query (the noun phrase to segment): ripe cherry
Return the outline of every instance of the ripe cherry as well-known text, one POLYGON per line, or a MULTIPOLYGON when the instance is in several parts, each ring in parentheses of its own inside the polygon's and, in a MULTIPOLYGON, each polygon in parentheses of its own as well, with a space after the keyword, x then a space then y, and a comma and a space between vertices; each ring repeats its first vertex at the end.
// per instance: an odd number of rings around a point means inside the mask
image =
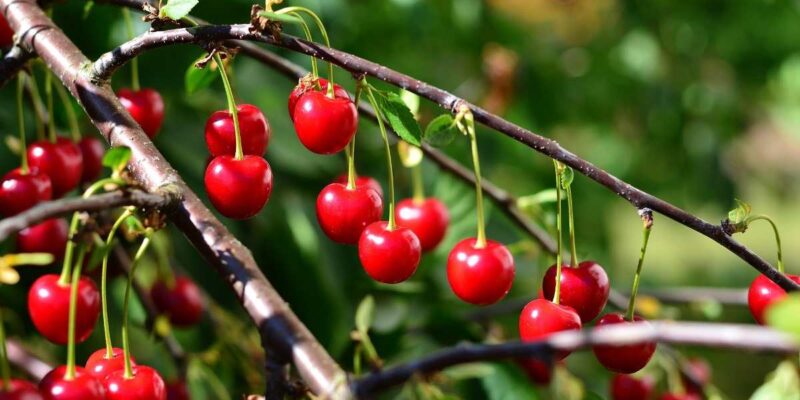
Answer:
POLYGON ((338 243, 349 244, 354 244, 358 243, 362 233, 368 225, 379 220, 382 216, 383 206, 382 199, 375 190, 369 187, 356 185, 355 189, 348 189, 346 185, 338 183, 332 183, 325 187, 318 196, 316 204, 316 213, 319 224, 327 236, 332 240, 338 243))
POLYGON ((47 253, 52 254, 55 260, 59 260, 63 258, 66 245, 68 238, 68 224, 62 219, 57 218, 46 220, 36 225, 24 229, 17 234, 16 246, 19 253, 47 253))
POLYGON ((138 91, 134 91, 130 89, 120 89, 117 94, 123 106, 149 137, 152 139, 157 135, 162 125, 164 114, 164 103, 162 98, 158 91, 150 88, 145 88, 138 91))
MULTIPOLYGON (((610 286, 607 274, 600 265, 592 261, 584 261, 574 268, 563 265, 561 271, 561 282, 560 303, 573 308, 580 315, 582 323, 587 323, 597 317, 604 307, 609 296, 610 286)), ((553 265, 545 273, 542 286, 545 298, 552 300, 555 291, 557 266, 553 265)))
POLYGON ((680 394, 676 393, 666 393, 661 396, 659 400, 702 400, 702 397, 698 395, 689 393, 680 394))
POLYGON ((53 198, 58 198, 77 187, 81 180, 83 165, 81 150, 76 143, 67 138, 59 137, 55 144, 45 140, 35 142, 28 147, 27 154, 30 167, 39 171, 49 177, 51 181, 53 198))
POLYGON ((213 159, 207 168, 205 174, 205 187, 211 202, 222 215, 234 219, 247 219, 257 214, 265 205, 269 199, 272 190, 273 178, 270 166, 266 160, 259 156, 246 155, 240 160, 224 154, 213 159))
POLYGON ((153 286, 151 290, 151 297, 160 313, 167 315, 172 324, 179 327, 187 327, 195 325, 202 319, 205 308, 205 302, 200 290, 192 280, 183 276, 175 277, 174 287, 168 287, 167 283, 159 280, 153 286))
MULTIPOLYGON (((525 306, 519 318, 519 331, 521 340, 526 342, 540 340, 545 338, 555 333, 570 330, 581 330, 581 323, 579 315, 570 307, 556 304, 546 299, 534 299, 525 306)), ((569 355, 569 352, 564 351, 555 354, 555 359, 560 360, 569 355)))
POLYGON ((553 368, 546 363, 533 358, 519 359, 517 362, 531 381, 539 385, 547 385, 551 382, 553 375, 553 368))
POLYGON ((390 230, 386 221, 378 221, 367 226, 362 233, 358 245, 359 257, 363 268, 371 278, 379 282, 392 284, 404 281, 411 277, 417 269, 421 255, 421 250, 419 241, 415 234, 408 228, 398 226, 390 230))
MULTIPOLYGON (((611 371, 619 373, 628 374, 635 373, 644 367, 652 357, 656 349, 656 343, 651 341, 638 343, 618 346, 597 345, 593 347, 593 351, 599 362, 604 366, 611 371)), ((636 315, 633 322, 626 320, 622 314, 616 313, 611 313, 603 316, 596 324, 596 329, 600 327, 618 324, 641 323, 648 323, 642 318, 636 315)))
POLYGON ((140 365, 133 367, 133 377, 126 378, 124 369, 115 371, 109 374, 103 383, 106 391, 106 400, 167 400, 167 395, 166 386, 162 378, 158 372, 150 367, 140 365))
POLYGON ((166 387, 167 393, 167 400, 189 400, 190 398, 189 392, 185 382, 181 380, 177 380, 167 383, 166 387))
MULTIPOLYGON (((762 274, 755 278, 751 284, 748 291, 748 305, 751 313, 756 321, 760 324, 765 324, 766 310, 774 303, 786 296, 786 291, 762 274)), ((795 282, 800 283, 800 276, 789 274, 785 275, 795 282)))
POLYGON ((325 93, 317 91, 309 91, 300 97, 294 110, 294 123, 296 132, 301 143, 312 152, 320 154, 334 154, 344 149, 356 133, 358 122, 358 113, 356 107, 350 99, 336 98, 329 98, 325 93))
MULTIPOLYGON (((298 101, 306 92, 313 91, 318 91, 323 93, 327 93, 329 83, 327 79, 321 78, 316 78, 320 87, 319 90, 314 87, 315 85, 313 78, 303 78, 292 91, 290 94, 288 102, 288 108, 291 120, 294 120, 294 111, 298 101)), ((334 97, 342 99, 350 99, 348 92, 338 84, 334 84, 334 97)))
POLYGON ((449 255, 447 263, 447 275, 450 286, 454 293, 463 301, 477 305, 487 305, 495 303, 505 297, 512 285, 515 271, 513 256, 505 246, 489 239, 483 248, 476 247, 477 238, 469 238, 461 241, 454 246, 449 255))
POLYGON ((83 168, 81 182, 85 183, 94 181, 99 177, 102 171, 103 167, 102 161, 105 153, 106 147, 100 140, 94 137, 83 137, 78 144, 82 155, 83 163, 83 168))
POLYGON ((5 48, 9 47, 13 44, 13 40, 14 32, 11 28, 8 23, 2 15, 0 15, 0 48, 5 48))
MULTIPOLYGON (((42 276, 35 281, 29 290, 28 297, 28 306, 29 314, 38 332, 51 342, 62 345, 67 344, 68 334, 70 295, 71 288, 69 284, 63 285, 59 283, 59 276, 55 274, 48 274, 42 276)), ((80 343, 84 341, 91 335, 100 312, 100 295, 93 281, 83 276, 78 283, 77 309, 75 323, 75 343, 80 343)))
POLYGON ((51 199, 52 193, 52 188, 49 177, 41 173, 34 169, 29 170, 28 173, 24 173, 18 168, 7 173, 0 182, 0 216, 8 217, 19 213, 32 207, 41 201, 46 201, 51 199))
POLYGON ((405 199, 399 202, 396 209, 395 214, 398 225, 406 227, 412 230, 418 236, 423 253, 433 249, 441 242, 445 235, 449 224, 449 213, 446 207, 442 202, 435 198, 429 198, 427 199, 418 201, 414 199, 405 199))
MULTIPOLYGON (((355 186, 358 187, 366 186, 371 188, 375 190, 382 199, 383 196, 383 192, 381 184, 375 179, 371 177, 363 175, 356 176, 355 186)), ((342 184, 347 185, 348 181, 348 177, 347 173, 343 173, 335 178, 334 182, 342 184)))
MULTIPOLYGON (((266 118, 257 106, 247 104, 242 104, 237 106, 243 154, 261 156, 265 153, 268 146, 271 134, 271 130, 266 118)), ((206 122, 205 131, 205 140, 210 153, 214 156, 227 155, 233 156, 236 150, 234 125, 232 115, 228 110, 221 110, 212 114, 206 122)))
POLYGON ((12 379, 8 382, 9 386, 9 391, 4 391, 0 386, 0 400, 42 400, 42 397, 39 393, 37 386, 30 382, 18 379, 12 379))
MULTIPOLYGON (((85 371, 101 381, 107 377, 111 373, 118 370, 122 370, 125 368, 123 348, 112 348, 112 358, 107 358, 107 351, 105 347, 94 352, 88 359, 85 365, 85 371)), ((134 366, 135 365, 135 361, 132 356, 131 361, 134 366)))
POLYGON ((100 381, 80 367, 76 367, 76 373, 73 379, 66 379, 66 375, 67 367, 63 365, 54 369, 43 378, 39 385, 39 390, 45 400, 106 400, 105 391, 100 381))
POLYGON ((651 376, 646 376, 640 379, 633 376, 625 374, 615 374, 610 385, 611 400, 649 400, 651 399, 655 383, 651 376))

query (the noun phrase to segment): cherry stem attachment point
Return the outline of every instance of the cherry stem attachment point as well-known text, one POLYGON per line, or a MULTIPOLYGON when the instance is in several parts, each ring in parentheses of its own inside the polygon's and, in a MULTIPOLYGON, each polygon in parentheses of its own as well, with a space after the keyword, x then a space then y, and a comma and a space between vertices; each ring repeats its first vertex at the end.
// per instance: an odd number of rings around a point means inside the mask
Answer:
POLYGON ((384 116, 382 110, 379 106, 372 89, 365 79, 364 79, 358 84, 363 86, 366 90, 369 100, 376 114, 380 131, 383 139, 385 150, 388 174, 389 190, 389 196, 390 200, 389 207, 389 217, 387 229, 391 231, 396 228, 395 211, 395 193, 391 152, 391 148, 389 143, 384 121, 384 116))
POLYGON ((67 94, 66 90, 60 83, 56 83, 55 86, 56 91, 64 107, 70 129, 72 139, 76 142, 80 141, 81 135, 77 117, 73 107, 70 98, 67 94))
POLYGON ((642 240, 642 244, 636 271, 635 274, 627 311, 625 319, 634 322, 636 298, 640 282, 640 278, 647 247, 653 223, 653 218, 652 211, 648 209, 641 209, 639 213, 643 223, 642 240))
POLYGON ((565 190, 567 195, 568 213, 569 234, 570 238, 570 250, 571 256, 570 265, 573 267, 577 267, 579 263, 577 253, 576 246, 575 231, 574 222, 573 203, 573 199, 571 185, 568 185, 565 190))
MULTIPOLYGON (((327 47, 331 47, 329 37, 322 21, 317 14, 308 8, 296 6, 286 7, 279 10, 276 13, 280 14, 301 12, 309 15, 315 23, 323 38, 324 43, 327 47)), ((328 62, 329 84, 327 94, 329 98, 334 98, 334 70, 332 62, 328 62)))
MULTIPOLYGON (((139 91, 140 89, 139 75, 138 62, 138 58, 131 59, 131 86, 134 91, 139 91)), ((129 10, 123 7, 122 10, 123 17, 129 39, 133 39, 135 36, 134 29, 132 21, 129 10)))
POLYGON ((773 230, 775 237, 777 248, 777 264, 778 270, 782 275, 785 271, 782 255, 782 247, 780 235, 776 224, 771 218, 765 215, 759 215, 757 216, 750 217, 746 220, 748 224, 753 221, 762 220, 768 222, 771 226, 773 230))
POLYGON ((224 64, 219 54, 215 53, 213 57, 221 76, 227 100, 229 113, 231 114, 234 123, 235 139, 235 160, 242 160, 244 156, 243 153, 241 135, 238 115, 238 111, 232 88, 226 72, 224 64))
POLYGON ((560 303, 561 280, 562 264, 562 202, 561 179, 561 168, 560 164, 557 160, 553 160, 555 172, 556 188, 556 205, 557 209, 556 216, 556 230, 557 240, 556 263, 555 292, 552 301, 556 304, 560 303))
POLYGON ((124 379, 132 379, 134 376, 132 366, 130 351, 130 347, 128 331, 128 319, 130 296, 132 290, 132 286, 135 275, 136 268, 151 242, 151 236, 152 232, 147 232, 131 263, 131 267, 124 296, 123 307, 122 335, 124 359, 124 379))
POLYGON ((0 377, 2 380, 0 389, 4 392, 9 392, 11 388, 10 385, 10 368, 8 360, 6 340, 4 323, 2 307, 0 307, 0 350, 3 354, 0 354, 0 377))
POLYGON ((23 99, 23 95, 25 84, 25 80, 26 78, 24 74, 19 74, 17 81, 18 82, 17 89, 17 113, 21 155, 21 165, 20 169, 23 174, 28 174, 29 170, 27 155, 27 149, 24 118, 23 99))
POLYGON ((105 253, 102 260, 101 275, 101 291, 102 313, 105 343, 106 345, 106 354, 105 358, 109 359, 113 358, 113 348, 110 331, 107 302, 107 273, 110 250, 112 244, 116 233, 124 221, 133 214, 133 208, 126 208, 113 224, 109 232, 105 241, 105 253))
POLYGON ((80 281, 82 265, 87 251, 86 247, 82 245, 79 250, 77 260, 72 272, 70 291, 68 334, 67 367, 64 379, 69 381, 74 379, 76 375, 75 345, 75 335, 77 307, 78 289, 80 281))

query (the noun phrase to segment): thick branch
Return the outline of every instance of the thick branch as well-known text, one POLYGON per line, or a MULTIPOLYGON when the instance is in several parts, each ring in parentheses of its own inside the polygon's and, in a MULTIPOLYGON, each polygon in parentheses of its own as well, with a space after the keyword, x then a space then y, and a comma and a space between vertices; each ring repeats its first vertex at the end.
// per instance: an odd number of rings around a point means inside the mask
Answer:
POLYGON ((555 334, 542 341, 524 343, 518 342, 484 345, 462 345, 440 351, 421 359, 370 374, 352 383, 353 392, 359 397, 370 398, 385 388, 403 383, 415 375, 433 373, 454 365, 486 360, 496 360, 510 358, 531 357, 549 361, 555 351, 584 349, 596 344, 613 345, 623 345, 645 341, 732 349, 783 354, 791 354, 798 351, 798 345, 790 336, 765 327, 749 325, 704 323, 653 322, 649 324, 632 324, 611 326, 580 331, 571 331, 555 334))
POLYGON ((77 211, 92 212, 123 206, 133 206, 146 208, 167 209, 176 201, 168 196, 147 193, 139 190, 119 190, 113 192, 92 196, 88 198, 66 198, 42 203, 18 215, 0 220, 0 241, 4 240, 11 234, 51 218, 67 215, 77 211))
POLYGON ((129 168, 132 177, 147 191, 167 190, 181 199, 170 217, 175 224, 229 283, 253 321, 259 328, 263 342, 272 357, 285 362, 293 361, 298 372, 308 384, 311 390, 320 395, 342 398, 349 397, 345 373, 324 350, 266 279, 247 248, 234 238, 225 227, 190 189, 123 108, 108 84, 94 82, 84 71, 90 62, 32 0, 0 0, 0 5, 6 18, 25 44, 31 46, 82 105, 97 128, 113 146, 126 146, 132 149, 132 159, 129 168))

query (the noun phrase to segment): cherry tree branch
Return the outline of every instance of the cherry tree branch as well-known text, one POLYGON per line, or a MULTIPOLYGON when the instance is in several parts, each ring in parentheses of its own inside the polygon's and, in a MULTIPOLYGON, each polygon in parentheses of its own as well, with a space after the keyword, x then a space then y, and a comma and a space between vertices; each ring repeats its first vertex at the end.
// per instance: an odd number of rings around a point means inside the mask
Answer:
POLYGON ((43 378, 48 373, 52 370, 53 366, 32 354, 20 343, 13 339, 8 338, 6 343, 7 349, 7 353, 9 362, 32 378, 37 382, 43 378))
POLYGON ((370 374, 355 380, 351 384, 353 391, 358 397, 369 398, 388 387, 401 384, 417 374, 427 375, 455 365, 479 361, 527 357, 536 358, 545 362, 552 362, 553 354, 559 351, 571 351, 588 348, 594 345, 623 345, 637 343, 644 341, 721 348, 788 355, 797 352, 799 348, 797 342, 786 334, 760 326, 731 324, 656 321, 648 324, 639 323, 604 327, 579 331, 568 331, 554 334, 543 340, 534 342, 510 342, 499 344, 466 344, 439 351, 423 358, 370 374))
POLYGON ((24 45, 34 50, 80 103, 94 124, 112 146, 128 146, 132 151, 132 158, 128 168, 134 180, 150 193, 175 195, 180 200, 170 215, 171 219, 187 238, 230 285, 261 334, 263 344, 270 356, 282 363, 293 362, 297 371, 315 394, 345 399, 350 396, 345 374, 291 310, 265 277, 250 253, 207 208, 163 157, 141 129, 124 109, 108 84, 93 80, 86 71, 91 62, 85 56, 43 12, 33 0, 0 0, 0 9, 24 45))
POLYGON ((33 53, 24 49, 19 46, 14 46, 5 54, 0 62, 0 87, 2 87, 18 73, 30 59, 34 57, 33 53))
POLYGON ((0 220, 0 241, 4 240, 12 234, 28 227, 52 218, 67 215, 77 211, 90 212, 95 212, 123 206, 132 206, 168 210, 177 200, 167 196, 147 193, 140 190, 129 190, 125 189, 84 198, 66 198, 41 203, 17 215, 0 220))

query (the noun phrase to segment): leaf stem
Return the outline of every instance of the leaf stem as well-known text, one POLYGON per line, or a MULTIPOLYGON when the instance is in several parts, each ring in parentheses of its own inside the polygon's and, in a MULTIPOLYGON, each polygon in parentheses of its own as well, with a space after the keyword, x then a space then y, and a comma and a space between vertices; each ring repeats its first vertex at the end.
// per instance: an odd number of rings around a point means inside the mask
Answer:
POLYGON ((236 160, 243 160, 243 153, 241 135, 238 114, 238 110, 231 85, 226 72, 225 67, 219 55, 215 53, 213 57, 221 76, 227 100, 229 113, 231 114, 234 123, 235 139, 235 143, 236 147, 234 156, 236 160))
POLYGON ((9 392, 11 388, 10 385, 10 368, 8 360, 6 339, 3 315, 2 307, 0 307, 0 350, 2 353, 0 356, 0 376, 2 379, 2 392, 9 392))
POLYGON ((116 233, 121 225, 129 216, 133 215, 133 208, 126 208, 112 226, 105 241, 105 253, 102 260, 101 275, 101 291, 102 313, 103 324, 106 349, 106 359, 113 359, 113 348, 110 330, 110 326, 108 314, 107 299, 107 273, 110 250, 110 247, 114 239, 116 233))
POLYGON ((379 127, 383 139, 385 150, 388 173, 389 191, 389 197, 390 201, 389 206, 389 217, 387 229, 391 231, 396 228, 395 213, 395 193, 391 152, 391 148, 389 144, 387 133, 384 124, 384 115, 382 110, 379 106, 371 87, 364 78, 359 85, 363 85, 367 92, 369 100, 376 113, 379 127))
POLYGON ((128 320, 130 296, 132 289, 132 285, 135 275, 136 267, 146 251, 151 241, 151 233, 147 233, 140 246, 131 263, 131 267, 127 283, 123 304, 123 311, 122 334, 124 358, 125 369, 124 370, 124 379, 132 379, 134 376, 132 366, 130 351, 130 347, 128 331, 128 320))
POLYGON ((768 222, 771 226, 773 230, 775 237, 777 248, 777 261, 778 271, 783 274, 785 269, 782 256, 782 247, 780 235, 776 224, 769 216, 763 215, 759 215, 748 218, 747 223, 759 220, 763 220, 768 222))
POLYGON ((555 172, 556 188, 556 205, 557 209, 556 218, 557 247, 556 256, 556 266, 555 289, 552 301, 556 304, 560 304, 561 277, 562 267, 562 209, 561 174, 561 168, 560 164, 557 160, 553 160, 555 172))
POLYGON ((569 226, 570 246, 571 258, 570 265, 573 267, 577 267, 579 263, 577 254, 576 245, 574 222, 573 205, 573 199, 571 185, 568 185, 565 190, 567 195, 568 211, 568 222, 569 226))
POLYGON ((643 220, 642 243, 639 258, 635 274, 627 311, 626 315, 626 319, 630 321, 634 321, 635 311, 635 302, 640 282, 640 278, 644 260, 653 222, 652 213, 649 209, 645 209, 639 212, 643 220))
MULTIPOLYGON (((138 58, 134 57, 131 61, 131 84, 133 91, 139 91, 140 89, 139 75, 138 62, 138 58)), ((129 10, 123 6, 122 12, 126 27, 127 32, 129 39, 133 39, 135 36, 134 29, 132 21, 129 10)))
POLYGON ((83 262, 86 254, 86 247, 82 244, 78 253, 77 260, 72 272, 72 277, 70 289, 69 319, 68 330, 67 368, 64 379, 68 381, 73 380, 76 375, 75 345, 75 336, 78 292, 83 262))
POLYGON ((56 91, 65 109, 72 138, 76 143, 81 140, 81 135, 80 131, 77 117, 72 105, 72 102, 67 94, 66 89, 62 85, 57 83, 55 86, 56 91))
POLYGON ((20 169, 23 174, 28 174, 29 168, 27 154, 27 148, 25 130, 23 103, 23 95, 25 83, 25 74, 19 74, 17 81, 17 114, 19 134, 21 150, 21 165, 20 169))

